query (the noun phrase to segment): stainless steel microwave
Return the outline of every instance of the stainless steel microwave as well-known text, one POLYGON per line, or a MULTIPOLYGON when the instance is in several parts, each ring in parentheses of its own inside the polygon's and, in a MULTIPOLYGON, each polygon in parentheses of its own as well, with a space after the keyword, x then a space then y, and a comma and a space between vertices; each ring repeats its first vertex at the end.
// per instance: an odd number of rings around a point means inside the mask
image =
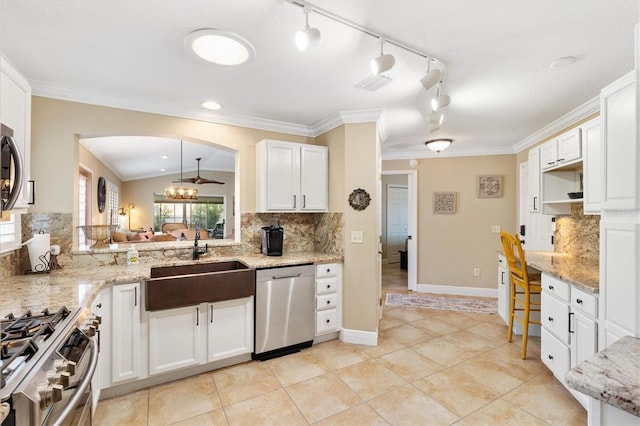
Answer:
POLYGON ((13 208, 20 195, 22 187, 24 175, 23 163, 19 149, 13 137, 13 130, 5 125, 0 124, 0 214, 13 208))

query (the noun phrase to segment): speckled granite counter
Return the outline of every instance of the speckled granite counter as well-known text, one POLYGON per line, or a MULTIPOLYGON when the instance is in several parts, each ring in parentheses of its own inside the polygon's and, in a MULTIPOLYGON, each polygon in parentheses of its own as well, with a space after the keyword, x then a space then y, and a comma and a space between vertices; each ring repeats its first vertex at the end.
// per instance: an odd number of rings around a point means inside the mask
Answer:
POLYGON ((148 264, 142 264, 133 266, 115 265, 107 265, 89 268, 79 268, 56 270, 47 274, 11 276, 0 284, 0 316, 4 316, 11 312, 17 314, 29 309, 35 312, 45 308, 56 309, 62 306, 88 306, 104 285, 131 282, 139 282, 149 278, 151 266, 165 266, 187 264, 196 262, 203 263, 230 260, 238 260, 242 261, 252 268, 262 268, 283 266, 306 263, 319 263, 342 262, 341 256, 315 252, 292 252, 280 257, 269 257, 259 254, 255 254, 226 257, 211 256, 202 258, 198 261, 186 260, 170 262, 165 261, 158 265, 148 264))
POLYGON ((543 272, 551 274, 580 288, 586 291, 594 293, 598 293, 599 289, 599 263, 564 254, 552 252, 532 252, 526 251, 527 265, 543 272))
POLYGON ((566 374, 565 379, 568 386, 596 399, 627 412, 640 417, 640 338, 626 336, 619 340, 590 358, 578 364, 566 374))

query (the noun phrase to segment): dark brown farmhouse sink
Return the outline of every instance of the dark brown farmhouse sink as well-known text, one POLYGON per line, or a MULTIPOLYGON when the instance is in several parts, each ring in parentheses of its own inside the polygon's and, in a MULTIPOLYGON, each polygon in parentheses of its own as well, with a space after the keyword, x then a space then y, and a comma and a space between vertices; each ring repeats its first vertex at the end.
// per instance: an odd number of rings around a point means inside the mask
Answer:
POLYGON ((146 310, 151 311, 191 306, 207 302, 216 302, 247 297, 255 294, 255 271, 240 261, 226 261, 211 263, 201 263, 190 265, 151 267, 150 279, 146 283, 146 310))

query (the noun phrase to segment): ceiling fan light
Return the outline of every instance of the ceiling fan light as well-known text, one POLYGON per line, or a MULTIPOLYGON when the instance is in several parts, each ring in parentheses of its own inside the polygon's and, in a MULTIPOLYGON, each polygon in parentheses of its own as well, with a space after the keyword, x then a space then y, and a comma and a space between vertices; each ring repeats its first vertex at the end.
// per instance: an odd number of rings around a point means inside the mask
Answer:
POLYGON ((425 146, 431 150, 437 153, 438 153, 445 149, 449 147, 453 141, 453 139, 443 138, 438 138, 440 139, 435 139, 429 140, 425 142, 425 146))
POLYGON ((446 107, 450 104, 450 96, 446 95, 442 95, 432 98, 431 102, 432 110, 437 111, 446 107))
POLYGON ((435 86, 437 83, 441 81, 442 77, 442 71, 438 69, 433 69, 426 74, 420 81, 423 86, 425 90, 428 90, 435 86))
POLYGON ((387 71, 391 70, 395 64, 395 59, 393 55, 389 54, 382 54, 382 55, 371 60, 371 70, 372 74, 377 75, 387 71))

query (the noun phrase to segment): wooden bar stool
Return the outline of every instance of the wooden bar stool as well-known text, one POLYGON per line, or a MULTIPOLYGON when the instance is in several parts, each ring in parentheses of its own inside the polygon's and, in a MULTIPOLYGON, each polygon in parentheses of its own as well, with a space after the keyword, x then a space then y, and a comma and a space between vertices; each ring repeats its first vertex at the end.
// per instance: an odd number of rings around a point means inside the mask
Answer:
POLYGON ((541 321, 534 321, 530 320, 530 312, 540 312, 540 302, 532 301, 531 297, 532 295, 541 293, 541 283, 539 277, 531 277, 528 272, 523 248, 517 234, 513 236, 503 231, 501 234, 501 240, 505 255, 508 264, 511 283, 511 294, 509 320, 507 338, 510 343, 512 339, 514 318, 523 326, 522 336, 521 353, 521 359, 526 359, 526 354, 529 324, 541 325, 541 321), (522 317, 516 315, 516 312, 522 312, 522 317))

